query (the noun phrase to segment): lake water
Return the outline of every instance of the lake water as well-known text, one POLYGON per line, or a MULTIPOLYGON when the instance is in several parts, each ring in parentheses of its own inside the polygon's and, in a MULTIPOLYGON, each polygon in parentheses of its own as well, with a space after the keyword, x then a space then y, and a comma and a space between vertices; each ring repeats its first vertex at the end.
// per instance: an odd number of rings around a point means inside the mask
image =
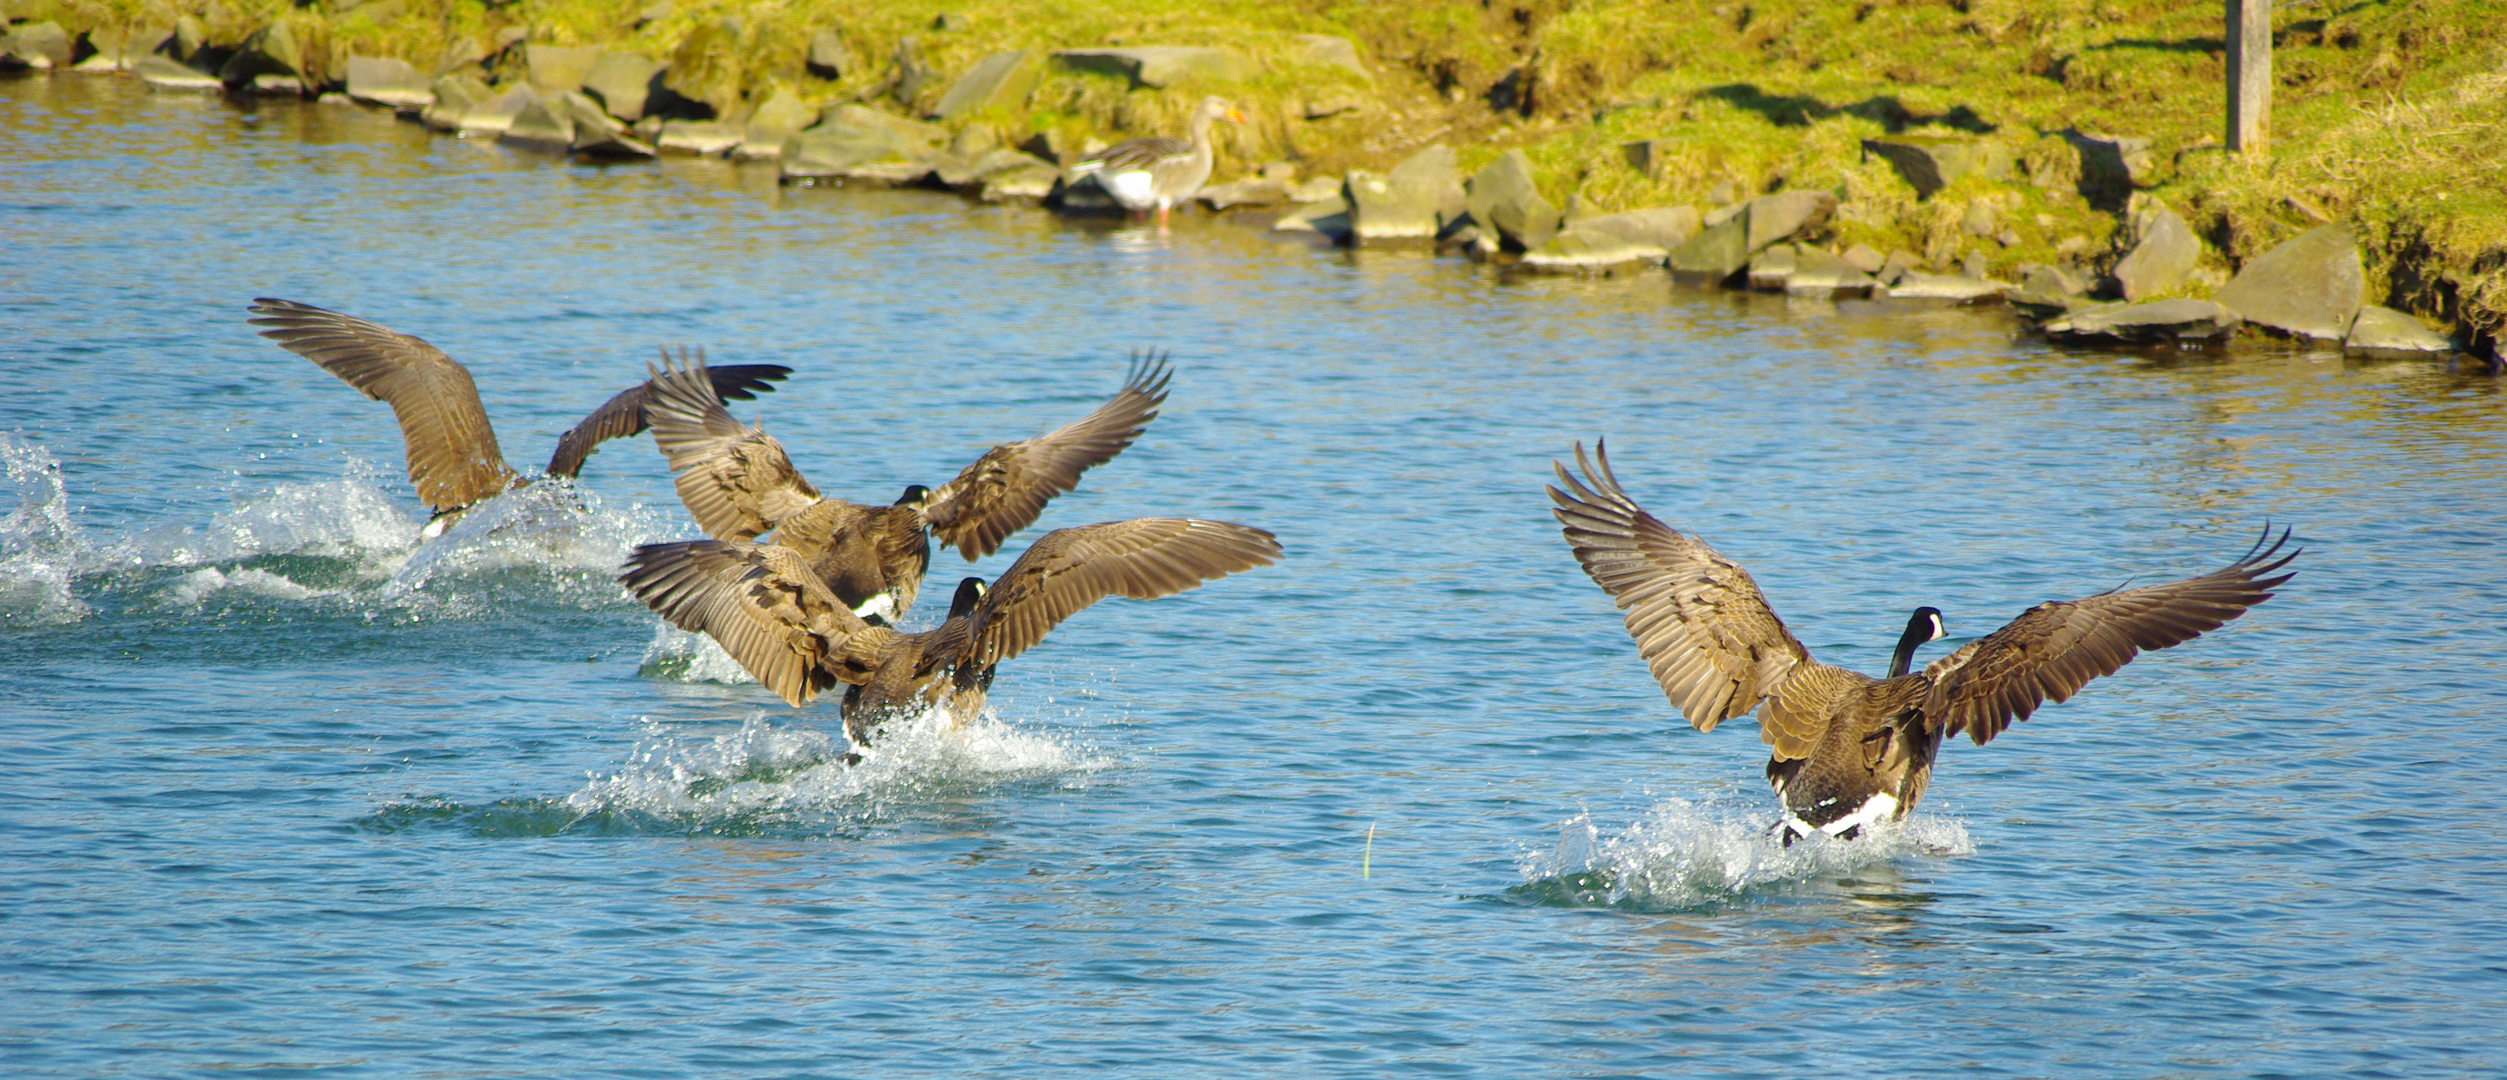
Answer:
MULTIPOLYGON (((11 1076, 1636 1076, 1640 1075, 2495 1076, 2507 1070, 2507 548, 2507 396, 2494 378, 2283 349, 2163 357, 2052 350, 1997 313, 1797 302, 1675 289, 1663 276, 1529 281, 1417 251, 1331 251, 1196 217, 1163 234, 912 192, 789 189, 717 161, 592 167, 445 137, 360 109, 149 94, 122 80, 62 76, 0 82, 0 681, 0 1058, 11 1076), (253 335, 243 306, 262 294, 344 309, 426 337, 469 365, 518 467, 669 344, 798 369, 779 392, 749 404, 824 490, 868 501, 947 477, 986 446, 1074 418, 1114 391, 1132 348, 1171 348, 1178 371, 1165 416, 976 573, 994 574, 1046 527, 1158 513, 1222 517, 1276 530, 1288 559, 1163 601, 1101 603, 1001 670, 988 718, 960 733, 915 728, 848 770, 833 700, 796 712, 623 595, 610 576, 631 543, 694 534, 649 439, 609 444, 576 486, 509 494, 425 546, 389 409, 253 335), (1776 848, 1753 724, 1695 734, 1668 705, 1546 512, 1549 461, 1601 436, 1635 497, 1745 564, 1818 657, 1878 672, 1909 608, 1937 604, 1964 640, 2038 602, 2213 569, 2279 521, 2307 548, 2282 595, 2218 634, 2142 659, 1981 748, 1953 742, 1918 813, 1876 840, 1776 848)), ((913 624, 937 620, 963 561, 939 555, 913 624)))

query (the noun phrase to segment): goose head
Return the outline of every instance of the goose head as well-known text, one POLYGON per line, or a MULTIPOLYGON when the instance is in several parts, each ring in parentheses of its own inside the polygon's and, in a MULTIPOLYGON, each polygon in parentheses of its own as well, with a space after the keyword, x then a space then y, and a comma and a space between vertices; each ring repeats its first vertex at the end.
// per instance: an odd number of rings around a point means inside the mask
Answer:
POLYGON ((987 584, 982 578, 969 576, 960 581, 953 596, 948 617, 953 619, 968 618, 989 590, 987 584))
POLYGON ((1946 628, 1939 610, 1929 605, 1915 609, 1894 651, 1888 677, 1895 678, 1906 674, 1911 665, 1913 654, 1919 645, 1946 637, 1946 628))
POLYGON ((915 484, 905 488, 895 505, 919 505, 927 499, 930 493, 929 489, 923 485, 915 484))

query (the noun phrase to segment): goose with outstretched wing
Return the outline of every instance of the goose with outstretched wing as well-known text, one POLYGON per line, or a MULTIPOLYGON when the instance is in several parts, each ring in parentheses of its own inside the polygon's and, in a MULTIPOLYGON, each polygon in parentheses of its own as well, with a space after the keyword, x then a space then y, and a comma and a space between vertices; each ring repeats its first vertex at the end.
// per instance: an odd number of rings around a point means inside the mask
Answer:
POLYGON ((677 627, 709 635, 748 672, 796 708, 839 683, 850 684, 841 707, 849 738, 866 747, 883 722, 938 706, 960 723, 981 711, 997 665, 1035 646, 1058 622, 1110 595, 1151 600, 1278 560, 1282 549, 1269 531, 1234 523, 1188 518, 1143 518, 1058 529, 1038 539, 991 586, 972 576, 959 583, 947 620, 933 629, 909 634, 869 623, 838 598, 799 553, 783 545, 713 539, 642 545, 633 551, 619 579, 638 598, 677 627))
POLYGON ((2266 535, 2239 560, 2198 577, 2037 605, 2003 627, 1910 674, 1915 650, 1947 632, 1938 609, 1918 607, 1896 645, 1888 675, 1880 679, 1818 662, 1775 614, 1748 573, 1697 537, 1679 532, 1645 511, 1621 489, 1598 442, 1591 458, 1577 445, 1578 477, 1554 462, 1560 485, 1548 488, 1565 538, 1590 576, 1617 602, 1630 635, 1672 704, 1701 732, 1757 709, 1763 738, 1772 750, 1766 773, 1786 805, 1785 842, 1817 833, 1852 838, 1864 825, 1903 818, 1923 795, 1943 737, 1964 733, 1980 746, 2048 701, 2063 702, 2093 678, 2112 673, 2143 651, 2172 647, 2236 619, 2293 576, 2283 570, 2299 551, 2280 554, 2290 534, 2266 535))
POLYGON ((795 552, 846 607, 874 622, 893 622, 912 606, 929 561, 931 537, 958 548, 969 562, 996 551, 1008 536, 1035 521, 1051 498, 1075 489, 1083 472, 1116 456, 1143 432, 1165 399, 1170 373, 1163 356, 1137 355, 1118 394, 1083 418, 1037 437, 994 446, 937 489, 912 484, 893 505, 860 504, 825 496, 795 468, 780 442, 757 426, 739 423, 709 389, 711 378, 703 364, 671 365, 653 375, 648 409, 657 443, 674 472, 677 491, 697 524, 719 540, 747 541, 772 531, 774 543, 795 552))
MULTIPOLYGON (((402 429, 409 477, 433 513, 426 535, 438 535, 471 505, 529 481, 505 461, 469 370, 423 339, 353 316, 283 299, 259 298, 249 308, 260 335, 313 362, 372 398, 391 405, 402 429)), ((619 392, 561 437, 543 474, 574 478, 600 441, 638 434, 648 426, 645 405, 653 386, 648 381, 619 392)), ((719 397, 744 400, 770 390, 793 369, 779 365, 740 365, 710 369, 711 391, 719 397)))

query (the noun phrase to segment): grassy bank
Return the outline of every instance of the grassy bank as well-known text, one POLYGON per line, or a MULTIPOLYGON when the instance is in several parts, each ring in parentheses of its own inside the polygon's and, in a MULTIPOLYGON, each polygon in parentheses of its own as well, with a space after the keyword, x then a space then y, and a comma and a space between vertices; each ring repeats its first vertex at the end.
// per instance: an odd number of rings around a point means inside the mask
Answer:
MULTIPOLYGON (((1718 202, 1782 185, 1839 190, 1838 238, 1951 262, 1972 249, 1998 268, 2065 260, 2098 271, 2120 255, 2119 214, 2087 202, 2068 182, 2078 161, 2057 132, 2072 129, 2151 139, 2149 194, 2178 209, 2210 245, 2200 292, 2255 254, 2323 219, 2352 222, 2363 241, 2372 297, 2473 334, 2493 357, 2507 316, 2507 58, 2507 23, 2490 0, 2292 3, 2276 14, 2273 148, 2269 156, 2231 156, 2219 148, 2224 80, 2222 5, 2130 0, 1952 0, 1840 3, 1809 0, 1525 0, 1516 4, 1025 0, 902 3, 601 0, 391 0, 301 9, 283 0, 7 0, 16 19, 55 19, 73 30, 166 25, 192 14, 215 40, 233 42, 272 20, 289 22, 313 62, 341 71, 348 52, 401 57, 428 71, 468 47, 492 54, 503 41, 608 45, 671 61, 673 87, 733 118, 783 86, 813 101, 863 99, 891 108, 930 107, 955 75, 998 50, 1110 44, 1226 45, 1255 55, 1266 69, 1251 81, 1144 89, 1101 75, 1050 71, 1025 103, 963 117, 1014 138, 1049 129, 1079 140, 1175 130, 1203 92, 1228 94, 1253 120, 1226 131, 1220 178, 1284 158, 1308 175, 1386 166, 1429 142, 1459 147, 1466 170, 1518 146, 1531 156, 1546 194, 1609 209, 1718 202), (2010 180, 1967 178, 1922 201, 1883 161, 1863 159, 1862 138, 1904 131, 1979 134, 2009 143, 2020 163, 2010 180), (906 106, 895 101, 899 42, 909 36, 937 77, 906 106), (1363 74, 1312 59, 1298 34, 1348 37, 1369 69, 1363 74), (812 74, 805 63, 814 33, 839 31, 846 58, 833 78, 812 74), (2009 244, 1961 229, 1979 202, 2018 237, 2009 244), (1630 166, 1623 143, 1659 138, 1663 167, 1649 175, 1630 166)), ((520 61, 490 55, 493 78, 520 78, 520 61)))

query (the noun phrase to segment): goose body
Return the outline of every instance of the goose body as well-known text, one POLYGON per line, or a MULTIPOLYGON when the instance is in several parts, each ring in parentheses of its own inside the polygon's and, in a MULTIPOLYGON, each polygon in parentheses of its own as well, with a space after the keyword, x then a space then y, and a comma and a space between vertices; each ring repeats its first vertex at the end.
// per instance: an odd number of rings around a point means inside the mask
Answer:
POLYGON ((1765 772, 1784 803, 1786 842, 1818 832, 1846 839, 1870 824, 1900 819, 1922 799, 1944 736, 1964 733, 1980 746, 2048 701, 2063 702, 2093 678, 2112 673, 2140 652, 2178 645, 2237 618, 2293 575, 2281 571, 2298 553, 2279 554, 2290 534, 2266 535, 2242 557, 2220 570, 2187 579, 2037 605, 1998 629, 1911 673, 1915 649, 1946 632, 1938 610, 1919 607, 1899 640, 1888 677, 1880 678, 1817 662, 1775 614, 1747 572, 1694 536, 1681 533, 1643 510, 1617 483, 1600 445, 1590 458, 1577 446, 1578 477, 1556 464, 1559 485, 1548 488, 1565 537, 1589 575, 1617 601, 1630 634, 1669 699, 1700 732, 1755 710, 1771 755, 1765 772))
MULTIPOLYGON (((505 461, 469 370, 425 340, 356 317, 287 300, 260 297, 249 307, 261 335, 312 361, 370 397, 390 404, 402 429, 408 476, 434 514, 423 536, 437 536, 471 505, 530 480, 505 461)), ((649 381, 621 390, 561 436, 542 475, 574 478, 601 441, 638 434, 649 425, 645 408, 653 387, 649 381)), ((792 373, 781 365, 741 365, 710 369, 710 391, 721 398, 750 399, 792 373)))
POLYGON ((962 580, 943 624, 914 634, 870 624, 832 593, 800 554, 782 545, 716 539, 644 545, 633 551, 619 579, 639 599, 676 626, 712 637, 754 677, 797 709, 840 682, 848 685, 841 710, 849 738, 867 746, 883 722, 938 706, 960 723, 981 710, 997 666, 1038 643, 1061 620, 1111 594, 1149 600, 1196 587, 1205 581, 1274 562, 1282 553, 1272 533, 1246 525, 1188 518, 1142 518, 1054 530, 1038 540, 989 588, 977 577, 962 580))
POLYGON ((1209 136, 1213 122, 1223 119, 1241 123, 1244 117, 1227 102, 1214 96, 1206 98, 1191 119, 1187 140, 1157 135, 1126 140, 1074 163, 1070 171, 1074 180, 1090 176, 1117 204, 1134 213, 1155 210, 1163 223, 1172 207, 1190 199, 1206 183, 1214 166, 1214 153, 1209 136))
POLYGON ((672 366, 654 374, 650 412, 657 445, 670 462, 679 495, 699 525, 718 540, 748 541, 772 531, 774 544, 795 554, 854 614, 891 623, 911 608, 928 565, 933 536, 971 560, 993 553, 1009 535, 1034 522, 1050 499, 1075 488, 1083 472, 1116 456, 1144 431, 1164 400, 1169 373, 1162 358, 1137 356, 1123 386, 1113 398, 1081 419, 1034 438, 996 445, 938 489, 912 485, 890 505, 862 504, 824 496, 794 467, 781 444, 761 428, 736 421, 709 388, 713 380, 702 363, 672 366))

